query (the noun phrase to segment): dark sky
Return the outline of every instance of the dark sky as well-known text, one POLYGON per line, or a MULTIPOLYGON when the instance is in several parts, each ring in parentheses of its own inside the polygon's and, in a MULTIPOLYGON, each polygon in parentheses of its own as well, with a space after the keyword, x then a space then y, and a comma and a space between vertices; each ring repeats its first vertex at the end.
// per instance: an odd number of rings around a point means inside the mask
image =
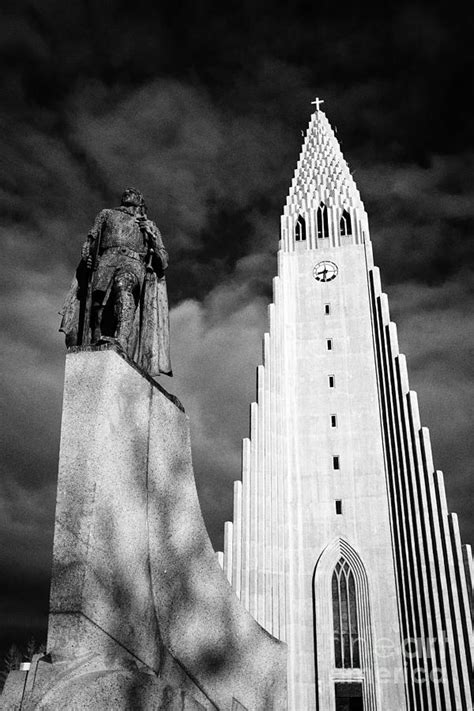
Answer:
POLYGON ((117 204, 122 188, 134 184, 145 192, 150 216, 160 225, 172 259, 168 274, 175 378, 162 383, 182 400, 191 418, 195 467, 205 519, 216 547, 221 545, 223 521, 231 516, 232 480, 239 477, 240 441, 248 430, 248 405, 255 395, 254 370, 259 361, 278 241, 279 218, 316 94, 325 99, 324 108, 339 138, 369 214, 375 256, 399 331, 400 348, 407 355, 412 388, 418 391, 423 423, 431 429, 436 466, 445 472, 450 509, 458 512, 465 542, 473 541, 471 464, 474 446, 471 434, 474 394, 472 357, 474 172, 472 12, 455 2, 395 3, 208 1, 41 0, 4 2, 0 27, 1 67, 0 193, 2 257, 1 359, 2 447, 0 490, 0 647, 45 633, 51 556, 64 360, 64 347, 57 316, 87 232, 98 209, 117 204))

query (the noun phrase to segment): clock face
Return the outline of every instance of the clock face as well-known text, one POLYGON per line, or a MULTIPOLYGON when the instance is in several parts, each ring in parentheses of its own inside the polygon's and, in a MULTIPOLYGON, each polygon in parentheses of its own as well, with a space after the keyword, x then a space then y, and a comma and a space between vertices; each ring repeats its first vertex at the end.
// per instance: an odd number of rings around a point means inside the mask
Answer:
POLYGON ((313 270, 313 275, 315 279, 319 281, 326 282, 333 280, 337 276, 338 268, 334 262, 328 261, 322 261, 315 266, 313 270))

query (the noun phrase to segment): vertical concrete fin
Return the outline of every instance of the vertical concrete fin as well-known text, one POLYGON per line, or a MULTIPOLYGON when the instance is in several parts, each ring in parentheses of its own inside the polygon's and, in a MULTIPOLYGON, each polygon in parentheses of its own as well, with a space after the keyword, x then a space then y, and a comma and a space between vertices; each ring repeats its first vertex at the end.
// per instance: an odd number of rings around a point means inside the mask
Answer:
POLYGON ((414 391, 409 391, 407 395, 407 399, 410 413, 412 418, 413 428, 415 432, 419 431, 421 426, 419 413, 417 393, 414 391))
POLYGON ((233 543, 232 538, 233 530, 233 526, 232 522, 226 521, 224 527, 224 571, 230 584, 232 584, 232 561, 233 543))
POLYGON ((263 417, 264 410, 263 406, 264 398, 264 384, 265 370, 263 365, 259 365, 256 370, 257 390, 257 403, 263 407, 259 407, 259 413, 260 421, 263 417))
POLYGON ((440 515, 444 517, 448 515, 448 510, 446 496, 444 481, 444 476, 441 470, 435 470, 435 483, 436 489, 438 496, 438 503, 439 511, 440 515))
POLYGON ((234 501, 233 514, 234 528, 233 532, 232 575, 232 584, 239 599, 241 595, 241 578, 242 556, 242 481, 234 481, 234 501))
POLYGON ((265 333, 262 342, 262 359, 264 367, 268 366, 269 350, 269 342, 270 340, 269 333, 265 333))
POLYGON ((388 326, 390 322, 390 313, 387 295, 388 294, 382 293, 380 297, 382 320, 384 326, 388 326))
POLYGON ((429 430, 427 427, 421 427, 420 434, 420 438, 422 445, 422 450, 424 462, 425 470, 429 476, 434 472, 434 468, 432 452, 429 430))
POLYGON ((273 303, 268 305, 267 312, 269 328, 269 332, 272 333, 274 332, 275 324, 275 303, 274 305, 273 303))
MULTIPOLYGON (((448 671, 450 664, 448 660, 444 643, 439 646, 439 640, 445 636, 449 649, 456 649, 459 643, 458 639, 460 632, 457 623, 459 616, 458 610, 459 604, 457 594, 452 595, 452 585, 456 588, 455 582, 451 577, 452 568, 451 555, 446 544, 446 534, 449 539, 449 533, 444 530, 444 521, 440 514, 439 493, 436 487, 438 479, 434 471, 429 433, 427 428, 423 427, 419 431, 427 506, 423 508, 427 531, 427 540, 432 543, 432 550, 429 557, 432 566, 431 581, 431 587, 435 605, 437 624, 436 631, 439 652, 436 650, 444 670, 448 671)), ((456 677, 449 679, 451 698, 462 698, 462 692, 458 681, 456 677)))
POLYGON ((255 544, 258 539, 259 515, 259 500, 260 486, 257 462, 258 453, 257 449, 258 443, 258 407, 257 403, 252 403, 250 409, 251 428, 250 469, 251 474, 250 481, 249 502, 250 500, 250 533, 249 537, 250 545, 249 574, 249 610, 253 617, 258 620, 258 605, 257 596, 258 582, 257 578, 258 572, 259 553, 258 546, 255 544))
POLYGON ((241 598, 243 604, 249 611, 249 582, 250 560, 250 540, 251 532, 250 528, 251 524, 250 501, 251 484, 250 480, 251 476, 251 451, 250 440, 247 438, 242 441, 242 563, 240 576, 241 598))
POLYGON ((370 272, 372 276, 373 290, 376 298, 380 296, 382 292, 382 287, 381 282, 380 271, 378 267, 374 266, 370 272))
POLYGON ((398 356, 399 352, 398 337, 396 324, 394 322, 390 322, 388 326, 389 339, 390 343, 390 348, 391 354, 393 358, 398 356))
POLYGON ((257 367, 258 399, 258 418, 257 437, 255 445, 255 470, 257 487, 256 510, 256 529, 257 552, 256 575, 256 590, 257 604, 256 620, 265 627, 265 571, 266 567, 265 554, 265 530, 266 520, 265 515, 266 497, 265 464, 264 460, 265 452, 264 444, 265 440, 265 421, 266 411, 265 388, 265 371, 262 365, 257 367))
POLYGON ((446 558, 446 589, 444 595, 448 619, 445 626, 444 642, 447 647, 450 665, 444 672, 452 692, 456 708, 469 708, 471 691, 467 693, 466 688, 469 684, 469 675, 465 670, 470 668, 470 662, 466 664, 463 649, 464 644, 468 644, 472 634, 472 627, 469 608, 469 591, 463 589, 462 560, 462 549, 455 519, 446 513, 441 502, 444 492, 442 477, 440 472, 436 472, 435 483, 435 489, 440 503, 439 510, 439 519, 443 535, 442 542, 442 550, 446 558))
POLYGON ((465 572, 467 589, 472 623, 474 626, 474 564, 472 551, 472 547, 468 544, 464 544, 462 547, 464 568, 465 572))
POLYGON ((273 303, 274 303, 276 308, 277 308, 280 302, 280 278, 279 276, 275 276, 272 281, 272 285, 273 303))
POLYGON ((258 423, 257 420, 258 410, 258 406, 257 402, 253 402, 250 406, 250 440, 253 446, 256 440, 256 435, 258 423))
POLYGON ((459 614, 461 633, 455 648, 458 676, 461 688, 461 697, 459 708, 471 709, 474 700, 472 671, 473 667, 473 632, 470 599, 466 576, 464 559, 459 527, 458 518, 454 512, 447 516, 451 533, 451 539, 452 551, 456 576, 456 588, 458 593, 455 599, 459 601, 459 608, 455 611, 459 614))
POLYGON ((400 353, 397 358, 400 377, 401 392, 405 395, 410 391, 409 384, 409 380, 406 359, 405 355, 400 353))

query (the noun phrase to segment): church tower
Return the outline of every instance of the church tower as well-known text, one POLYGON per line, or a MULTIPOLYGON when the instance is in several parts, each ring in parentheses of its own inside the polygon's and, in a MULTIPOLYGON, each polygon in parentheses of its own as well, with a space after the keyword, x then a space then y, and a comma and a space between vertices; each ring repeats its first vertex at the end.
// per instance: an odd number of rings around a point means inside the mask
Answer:
POLYGON ((243 442, 242 481, 235 482, 233 522, 226 522, 223 567, 238 597, 261 626, 288 645, 288 708, 292 711, 448 709, 452 711, 471 710, 472 564, 469 547, 461 545, 456 515, 448 513, 441 472, 434 470, 428 430, 420 424, 416 394, 410 390, 405 359, 398 349, 396 326, 390 321, 387 297, 382 291, 378 269, 374 266, 366 211, 331 126, 316 99, 316 112, 312 115, 281 220, 281 237, 273 302, 269 307, 269 330, 263 338, 263 364, 257 368, 257 401, 251 405, 250 437, 243 442))

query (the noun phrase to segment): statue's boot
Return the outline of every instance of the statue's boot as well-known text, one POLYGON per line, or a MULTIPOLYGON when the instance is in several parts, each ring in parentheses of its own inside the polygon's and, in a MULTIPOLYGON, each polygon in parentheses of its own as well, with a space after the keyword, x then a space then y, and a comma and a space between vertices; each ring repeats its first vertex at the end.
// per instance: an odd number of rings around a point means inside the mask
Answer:
POLYGON ((117 323, 115 336, 118 343, 124 351, 127 351, 128 340, 131 331, 135 310, 135 301, 132 293, 128 291, 120 291, 117 295, 114 307, 114 311, 117 323))

